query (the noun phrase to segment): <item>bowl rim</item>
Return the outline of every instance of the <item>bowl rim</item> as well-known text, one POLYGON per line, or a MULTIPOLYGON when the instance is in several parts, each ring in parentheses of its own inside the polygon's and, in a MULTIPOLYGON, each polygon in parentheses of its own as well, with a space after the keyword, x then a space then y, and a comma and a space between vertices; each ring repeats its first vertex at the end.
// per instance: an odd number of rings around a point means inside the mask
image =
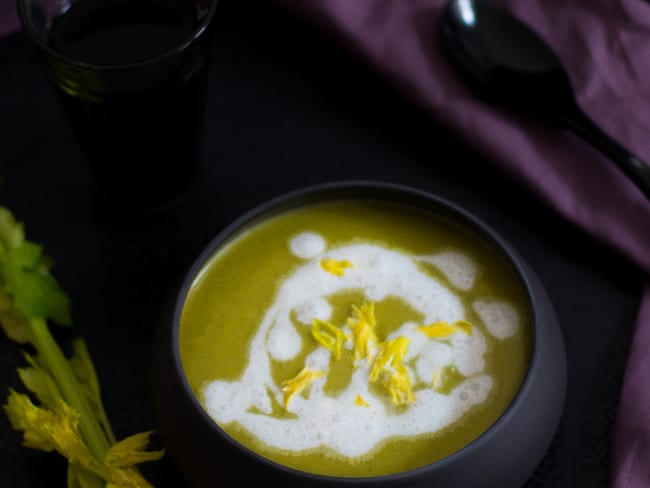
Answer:
POLYGON ((340 180, 311 185, 292 190, 266 200, 250 209, 220 230, 203 249, 184 275, 180 286, 173 296, 172 311, 172 326, 173 367, 178 373, 184 390, 198 415, 235 449, 272 469, 305 479, 366 485, 397 482, 406 478, 425 475, 432 471, 441 469, 487 444, 515 412, 531 387, 531 374, 540 360, 538 347, 540 330, 537 310, 540 306, 534 293, 533 286, 523 265, 525 261, 503 237, 484 221, 465 208, 439 195, 408 185, 377 180, 340 180), (319 474, 290 467, 269 459, 235 440, 212 419, 191 389, 183 369, 179 344, 180 319, 189 290, 201 270, 217 250, 249 225, 259 220, 310 203, 340 200, 346 199, 393 201, 416 207, 415 201, 419 201, 423 210, 433 212, 438 209, 443 216, 450 215, 461 226, 477 233, 505 259, 519 279, 529 303, 529 322, 532 329, 531 355, 521 384, 509 404, 494 422, 469 443, 438 460, 422 466, 391 474, 362 476, 344 476, 319 474), (348 197, 340 197, 340 192, 349 193, 348 197), (365 192, 361 195, 352 195, 355 191, 365 192), (411 201, 402 202, 399 198, 406 198, 411 201), (368 196, 376 192, 378 196, 368 196))

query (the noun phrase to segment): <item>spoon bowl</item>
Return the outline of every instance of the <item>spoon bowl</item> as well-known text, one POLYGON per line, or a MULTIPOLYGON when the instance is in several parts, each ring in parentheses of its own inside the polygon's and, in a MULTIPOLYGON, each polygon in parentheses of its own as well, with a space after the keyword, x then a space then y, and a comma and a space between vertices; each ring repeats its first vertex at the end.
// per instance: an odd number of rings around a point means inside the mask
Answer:
POLYGON ((512 110, 522 111, 539 118, 543 118, 563 125, 607 156, 631 179, 645 196, 650 198, 650 167, 607 134, 590 119, 578 105, 568 74, 559 57, 545 41, 524 23, 508 12, 487 2, 478 0, 450 0, 445 7, 442 20, 442 30, 443 40, 452 60, 474 89, 483 99, 512 110))

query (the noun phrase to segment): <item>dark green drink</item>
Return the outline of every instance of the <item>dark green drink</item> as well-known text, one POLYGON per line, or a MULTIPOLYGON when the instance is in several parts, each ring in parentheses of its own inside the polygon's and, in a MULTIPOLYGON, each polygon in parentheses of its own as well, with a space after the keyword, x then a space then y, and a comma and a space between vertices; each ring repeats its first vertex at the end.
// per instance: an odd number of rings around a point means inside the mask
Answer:
POLYGON ((171 205, 188 190, 198 162, 203 121, 204 98, 208 71, 208 23, 214 2, 210 0, 194 2, 189 0, 79 0, 58 11, 47 5, 48 0, 26 0, 21 5, 23 20, 40 47, 50 68, 52 82, 97 183, 102 205, 117 211, 153 211, 171 205))

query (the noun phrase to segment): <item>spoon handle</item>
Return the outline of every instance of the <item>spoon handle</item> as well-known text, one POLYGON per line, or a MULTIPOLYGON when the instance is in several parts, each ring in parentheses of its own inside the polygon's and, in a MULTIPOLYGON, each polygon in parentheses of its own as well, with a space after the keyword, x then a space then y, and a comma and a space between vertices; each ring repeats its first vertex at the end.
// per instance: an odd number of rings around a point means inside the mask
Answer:
POLYGON ((567 127, 575 133, 611 159, 636 185, 644 194, 650 200, 650 166, 633 154, 607 134, 596 124, 578 107, 574 106, 573 110, 568 114, 562 117, 563 121, 567 127))

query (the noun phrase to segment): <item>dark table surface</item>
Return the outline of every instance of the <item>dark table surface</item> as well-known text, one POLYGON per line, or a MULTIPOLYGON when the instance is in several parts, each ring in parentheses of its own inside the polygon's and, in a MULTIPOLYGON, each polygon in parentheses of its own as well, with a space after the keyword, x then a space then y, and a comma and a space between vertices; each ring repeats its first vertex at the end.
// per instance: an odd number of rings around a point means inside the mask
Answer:
MULTIPOLYGON (((25 225, 29 239, 42 243, 56 264, 54 273, 71 298, 75 323, 73 334, 85 337, 100 378, 106 410, 118 437, 156 428, 149 400, 149 357, 152 335, 163 304, 172 287, 200 251, 226 224, 266 199, 306 185, 337 180, 375 180, 402 183, 446 197, 475 213, 515 246, 536 271, 555 304, 565 336, 568 358, 568 394, 560 428, 543 462, 527 487, 604 487, 607 483, 609 444, 624 365, 639 299, 642 277, 635 267, 542 205, 517 183, 510 180, 417 108, 410 105, 360 60, 271 2, 224 0, 217 15, 200 172, 191 194, 176 208, 155 218, 133 222, 108 221, 95 211, 91 178, 49 84, 38 55, 21 32, 0 41, 0 205, 8 206, 25 225)), ((21 439, 2 414, 0 418, 0 487, 65 486, 65 462, 57 455, 20 448, 21 439)), ((3 404, 10 387, 22 390, 15 368, 24 364, 18 345, 0 337, 0 394, 3 404)), ((185 487, 170 458, 142 466, 144 474, 158 487, 185 487)))

